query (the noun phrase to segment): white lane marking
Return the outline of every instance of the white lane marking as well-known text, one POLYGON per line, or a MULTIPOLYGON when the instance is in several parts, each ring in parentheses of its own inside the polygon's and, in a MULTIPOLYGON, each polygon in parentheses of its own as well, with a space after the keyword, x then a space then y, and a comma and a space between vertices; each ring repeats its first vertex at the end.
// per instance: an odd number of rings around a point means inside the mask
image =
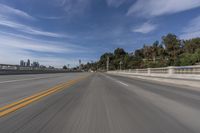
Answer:
POLYGON ((128 84, 126 84, 120 81, 116 81, 119 83, 123 85, 128 86, 128 84))
MULTIPOLYGON (((39 79, 52 78, 50 77, 42 77, 38 78, 30 78, 26 79, 14 80, 4 81, 0 82, 0 84, 7 83, 17 82, 24 81, 35 80, 39 79)), ((55 77, 57 77, 56 75, 55 77)))
POLYGON ((118 80, 112 78, 106 75, 104 76, 112 80, 125 86, 129 86, 129 85, 118 80))

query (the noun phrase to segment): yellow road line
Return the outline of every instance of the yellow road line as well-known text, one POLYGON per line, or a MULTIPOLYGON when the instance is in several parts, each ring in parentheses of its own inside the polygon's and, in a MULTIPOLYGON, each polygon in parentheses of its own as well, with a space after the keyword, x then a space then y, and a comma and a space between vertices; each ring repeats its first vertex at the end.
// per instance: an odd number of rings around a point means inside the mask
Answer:
POLYGON ((25 101, 29 100, 33 98, 43 94, 46 93, 47 93, 47 92, 60 87, 68 83, 73 82, 73 81, 74 80, 70 81, 57 85, 56 86, 44 91, 40 92, 29 97, 25 98, 21 100, 10 104, 2 107, 0 108, 0 112, 6 109, 21 103, 25 101))
POLYGON ((82 79, 84 78, 79 78, 75 80, 71 80, 67 82, 60 84, 45 91, 43 91, 39 93, 33 95, 29 97, 25 98, 21 100, 10 104, 0 108, 0 117, 4 116, 13 112, 34 102, 40 99, 49 95, 57 92, 68 87, 69 87, 82 79))

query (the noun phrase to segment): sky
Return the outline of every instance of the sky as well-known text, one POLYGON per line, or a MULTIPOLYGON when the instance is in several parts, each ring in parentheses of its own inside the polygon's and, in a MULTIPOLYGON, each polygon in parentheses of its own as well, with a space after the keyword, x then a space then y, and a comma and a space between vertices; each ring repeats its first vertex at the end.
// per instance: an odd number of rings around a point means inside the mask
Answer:
POLYGON ((21 59, 25 60, 38 61, 44 65, 51 65, 57 67, 61 67, 68 64, 72 67, 78 65, 78 60, 81 59, 83 63, 94 61, 97 61, 102 54, 106 52, 113 52, 115 48, 123 48, 130 53, 146 44, 151 44, 156 40, 161 41, 161 37, 169 33, 174 33, 181 39, 188 39, 196 37, 200 37, 200 0, 0 0, 0 64, 18 64, 21 59))

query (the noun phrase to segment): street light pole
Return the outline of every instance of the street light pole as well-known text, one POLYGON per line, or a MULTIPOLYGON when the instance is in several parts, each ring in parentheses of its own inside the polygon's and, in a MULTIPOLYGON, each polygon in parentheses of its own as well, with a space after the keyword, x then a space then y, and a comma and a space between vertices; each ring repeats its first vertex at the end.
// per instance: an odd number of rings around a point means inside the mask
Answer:
POLYGON ((120 72, 121 70, 121 65, 123 64, 121 60, 119 64, 120 64, 120 72))
POLYGON ((107 55, 107 73, 109 70, 109 57, 107 55))

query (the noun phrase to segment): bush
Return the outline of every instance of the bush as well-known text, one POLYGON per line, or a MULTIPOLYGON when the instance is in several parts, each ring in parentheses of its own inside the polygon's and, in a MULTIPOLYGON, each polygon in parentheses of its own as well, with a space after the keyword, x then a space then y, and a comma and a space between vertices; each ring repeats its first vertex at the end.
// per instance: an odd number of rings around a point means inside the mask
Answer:
POLYGON ((180 65, 183 66, 193 65, 197 62, 197 58, 196 58, 195 54, 185 53, 181 55, 180 60, 180 65))
POLYGON ((196 58, 196 63, 200 63, 200 49, 197 49, 194 54, 195 60, 196 58))

